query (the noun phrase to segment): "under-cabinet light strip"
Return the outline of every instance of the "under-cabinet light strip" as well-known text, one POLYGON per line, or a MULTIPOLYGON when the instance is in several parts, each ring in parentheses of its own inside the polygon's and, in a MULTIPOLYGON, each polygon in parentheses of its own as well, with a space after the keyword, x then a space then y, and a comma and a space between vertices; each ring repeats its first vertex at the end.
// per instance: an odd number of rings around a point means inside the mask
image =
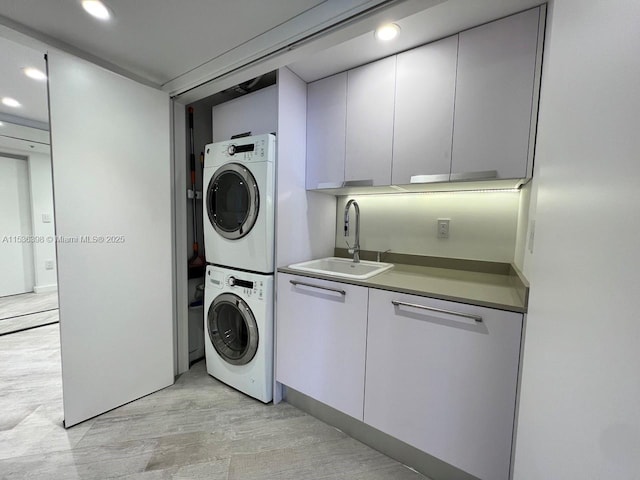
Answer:
POLYGON ((507 188, 503 189, 485 189, 463 190, 445 190, 421 192, 409 191, 402 191, 378 193, 352 193, 346 194, 343 196, 351 197, 364 196, 369 197, 382 196, 413 195, 427 195, 450 194, 484 193, 519 193, 521 190, 517 188, 507 188))
POLYGON ((484 189, 462 190, 445 190, 426 192, 405 192, 408 193, 431 194, 449 193, 447 194, 454 193, 516 193, 521 191, 517 188, 506 188, 504 189, 484 189))

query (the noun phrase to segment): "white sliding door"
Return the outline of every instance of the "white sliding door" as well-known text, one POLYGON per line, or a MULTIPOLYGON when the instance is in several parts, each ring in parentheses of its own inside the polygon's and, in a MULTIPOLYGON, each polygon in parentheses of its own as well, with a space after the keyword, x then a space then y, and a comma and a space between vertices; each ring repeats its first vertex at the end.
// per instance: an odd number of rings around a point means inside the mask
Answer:
POLYGON ((171 164, 170 149, 170 101, 167 94, 140 84, 68 55, 54 52, 48 58, 52 151, 60 307, 63 391, 65 426, 71 426, 173 383, 171 164))

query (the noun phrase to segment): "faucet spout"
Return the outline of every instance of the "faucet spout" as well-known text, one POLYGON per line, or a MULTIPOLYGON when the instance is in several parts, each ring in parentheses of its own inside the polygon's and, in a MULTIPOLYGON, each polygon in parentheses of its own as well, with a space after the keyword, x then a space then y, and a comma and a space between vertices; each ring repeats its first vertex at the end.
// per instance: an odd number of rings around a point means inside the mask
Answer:
POLYGON ((353 260, 355 264, 360 262, 359 254, 360 250, 360 211, 358 203, 353 199, 348 201, 345 207, 344 214, 344 235, 345 237, 349 236, 349 212, 352 205, 354 206, 355 212, 355 220, 356 224, 355 229, 355 238, 353 247, 349 248, 348 252, 353 255, 353 260))

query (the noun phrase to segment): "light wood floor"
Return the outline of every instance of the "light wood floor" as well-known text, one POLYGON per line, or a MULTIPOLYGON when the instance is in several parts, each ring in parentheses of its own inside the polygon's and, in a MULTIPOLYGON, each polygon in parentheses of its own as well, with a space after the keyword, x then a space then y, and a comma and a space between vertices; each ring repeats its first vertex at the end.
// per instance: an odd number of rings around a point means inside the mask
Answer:
POLYGON ((422 476, 286 403, 275 406, 262 404, 239 393, 207 375, 202 361, 178 379, 175 385, 67 430, 63 428, 58 325, 51 325, 0 337, 0 433, 0 478, 4 480, 23 479, 104 479, 111 478, 153 480, 160 479, 257 480, 282 479, 425 480, 422 476))
POLYGON ((58 296, 57 291, 44 293, 29 293, 0 297, 0 319, 4 319, 19 316, 56 309, 58 308, 58 296))
POLYGON ((43 325, 54 323, 59 321, 58 299, 57 291, 45 293, 28 293, 3 297, 0 297, 0 335, 5 335, 10 333, 43 325))

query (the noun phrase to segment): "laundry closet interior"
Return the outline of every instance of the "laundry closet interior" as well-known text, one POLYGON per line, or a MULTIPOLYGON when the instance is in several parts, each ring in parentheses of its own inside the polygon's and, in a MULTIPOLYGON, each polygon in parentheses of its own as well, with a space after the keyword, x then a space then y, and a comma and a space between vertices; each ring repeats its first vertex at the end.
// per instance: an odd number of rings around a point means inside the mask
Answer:
POLYGON ((230 139, 235 135, 271 133, 275 132, 277 127, 277 110, 275 86, 276 73, 272 72, 190 104, 184 107, 184 120, 186 128, 184 136, 186 149, 183 163, 176 157, 176 169, 183 167, 186 181, 181 192, 186 200, 186 235, 188 254, 188 317, 189 363, 204 359, 204 335, 203 310, 204 280, 207 260, 204 233, 204 216, 208 217, 204 199, 203 173, 206 145, 230 139), (192 117, 195 185, 191 184, 191 132, 190 117, 192 117), (194 249, 194 242, 197 242, 197 253, 194 249), (193 224, 195 220, 196 226, 195 230, 193 224), (195 203, 193 200, 195 190, 195 203), (199 260, 194 261, 199 256, 199 260))
POLYGON ((176 236, 176 251, 185 255, 176 259, 177 372, 182 372, 206 356, 207 368, 212 376, 263 402, 281 399, 280 389, 274 391, 273 368, 275 293, 273 283, 277 267, 322 255, 332 255, 334 246, 336 197, 305 191, 306 124, 306 83, 285 67, 248 80, 191 103, 183 104, 174 101, 173 110, 176 139, 174 147, 174 172, 176 236))

